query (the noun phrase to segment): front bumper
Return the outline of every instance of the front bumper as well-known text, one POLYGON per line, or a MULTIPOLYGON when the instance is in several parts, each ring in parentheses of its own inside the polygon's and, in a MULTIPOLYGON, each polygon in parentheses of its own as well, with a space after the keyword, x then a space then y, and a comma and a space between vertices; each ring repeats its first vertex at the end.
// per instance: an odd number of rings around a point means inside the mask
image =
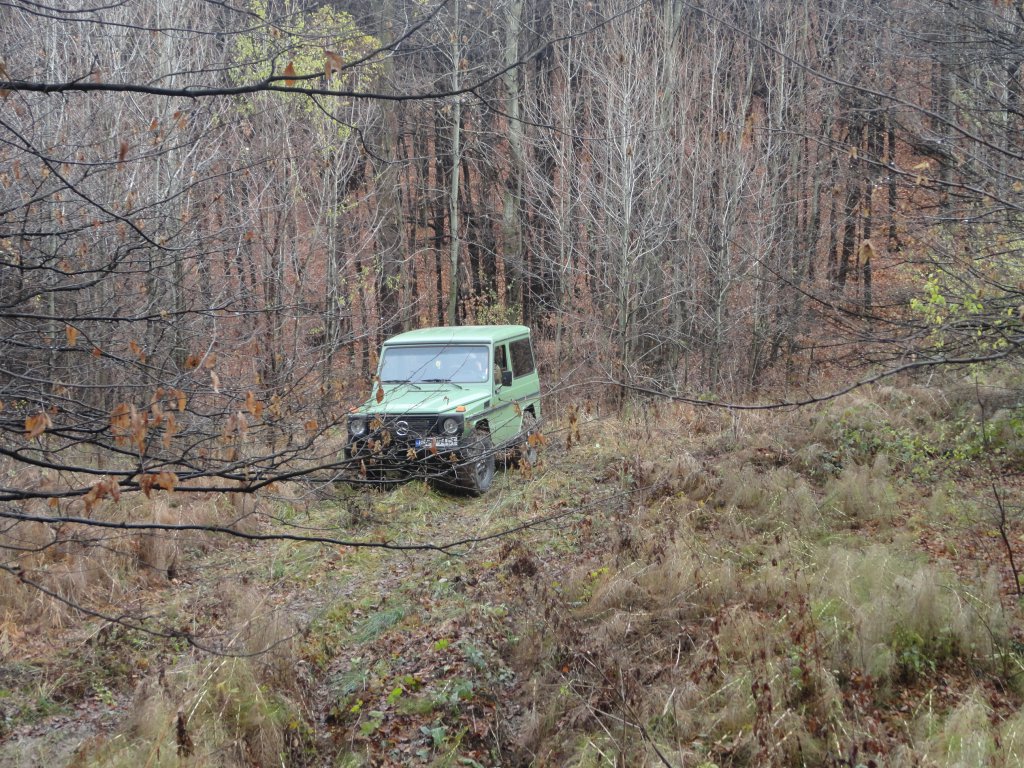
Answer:
POLYGON ((436 474, 439 467, 453 467, 467 460, 467 449, 460 436, 430 437, 403 439, 377 435, 369 437, 351 439, 345 448, 345 458, 358 462, 360 470, 364 467, 382 470, 402 470, 407 472, 422 469, 423 473, 436 474))

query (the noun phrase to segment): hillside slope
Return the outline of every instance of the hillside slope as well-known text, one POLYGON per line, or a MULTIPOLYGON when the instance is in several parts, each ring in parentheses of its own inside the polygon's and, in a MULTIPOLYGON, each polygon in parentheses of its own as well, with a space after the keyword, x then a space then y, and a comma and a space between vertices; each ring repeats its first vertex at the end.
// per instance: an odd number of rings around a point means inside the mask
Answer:
MULTIPOLYGON (((189 646, 183 638, 146 635, 65 612, 9 613, 4 626, 2 766, 68 762, 78 765, 851 765, 1020 765, 1024 760, 1021 620, 1009 554, 1021 545, 1019 469, 1024 461, 1024 422, 1013 385, 1000 381, 878 388, 799 412, 726 413, 645 402, 614 418, 581 408, 546 426, 543 464, 531 473, 507 470, 482 499, 445 496, 414 482, 389 493, 343 488, 262 500, 244 516, 254 530, 284 521, 302 531, 333 531, 358 541, 454 544, 437 551, 400 552, 289 542, 238 543, 209 537, 162 540, 162 568, 114 574, 123 613, 188 628, 219 652, 189 646)), ((153 542, 135 546, 135 564, 157 561, 153 542)))

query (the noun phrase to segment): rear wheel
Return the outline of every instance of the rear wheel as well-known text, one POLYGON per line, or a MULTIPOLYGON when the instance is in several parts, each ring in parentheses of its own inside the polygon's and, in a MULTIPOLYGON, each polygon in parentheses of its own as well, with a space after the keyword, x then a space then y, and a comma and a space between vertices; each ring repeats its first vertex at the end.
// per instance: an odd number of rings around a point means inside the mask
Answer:
POLYGON ((537 440, 534 436, 538 434, 537 424, 537 420, 534 414, 529 411, 523 413, 522 428, 522 432, 524 436, 523 442, 518 445, 518 458, 521 464, 527 467, 532 467, 536 464, 538 456, 537 440))

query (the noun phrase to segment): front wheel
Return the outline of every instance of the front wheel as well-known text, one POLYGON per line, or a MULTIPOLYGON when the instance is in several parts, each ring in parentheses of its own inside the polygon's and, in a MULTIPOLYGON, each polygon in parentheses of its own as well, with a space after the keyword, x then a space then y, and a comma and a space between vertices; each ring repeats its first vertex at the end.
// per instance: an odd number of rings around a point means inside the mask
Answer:
POLYGON ((486 432, 474 429, 468 436, 465 453, 466 459, 456 470, 456 475, 459 485, 472 495, 479 496, 486 492, 492 485, 495 471, 495 458, 493 445, 490 435, 486 432))

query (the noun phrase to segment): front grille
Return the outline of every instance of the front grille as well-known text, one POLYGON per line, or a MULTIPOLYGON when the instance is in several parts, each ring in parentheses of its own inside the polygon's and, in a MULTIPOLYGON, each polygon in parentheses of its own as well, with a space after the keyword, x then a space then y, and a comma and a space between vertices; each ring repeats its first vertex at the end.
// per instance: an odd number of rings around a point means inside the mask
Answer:
POLYGON ((428 436, 439 433, 438 426, 439 417, 435 415, 406 415, 402 414, 396 415, 387 414, 374 416, 370 421, 372 431, 379 433, 385 431, 390 432, 393 438, 401 440, 411 440, 428 436))

